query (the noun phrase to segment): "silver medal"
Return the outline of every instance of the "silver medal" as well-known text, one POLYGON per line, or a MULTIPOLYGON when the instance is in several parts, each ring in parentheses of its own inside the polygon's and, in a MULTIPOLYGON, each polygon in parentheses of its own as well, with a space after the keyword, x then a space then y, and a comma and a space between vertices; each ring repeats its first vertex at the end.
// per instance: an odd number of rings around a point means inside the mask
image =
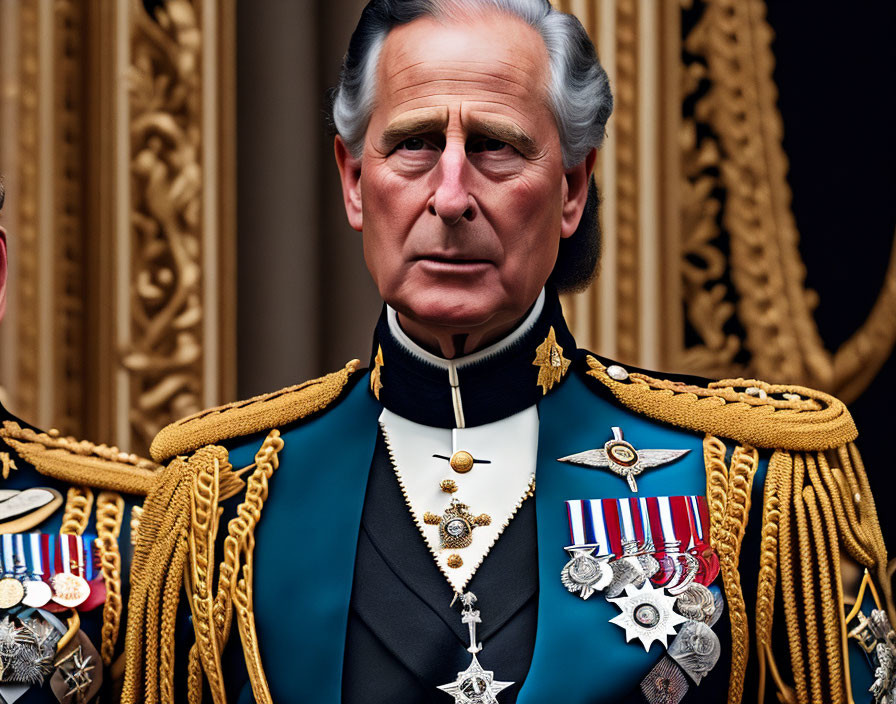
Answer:
POLYGON ((694 582, 683 592, 678 597, 675 604, 676 611, 690 620, 708 624, 712 621, 716 611, 715 599, 710 589, 702 584, 694 582))
POLYGON ((717 663, 721 653, 721 645, 718 637, 708 625, 695 621, 688 621, 682 627, 668 649, 668 653, 691 678, 698 685, 717 663))
POLYGON ((561 581, 568 591, 579 595, 583 600, 587 600, 595 591, 601 591, 611 583, 613 576, 613 571, 608 562, 614 555, 594 556, 593 552, 600 546, 593 545, 570 546, 565 548, 570 558, 561 572, 561 581))

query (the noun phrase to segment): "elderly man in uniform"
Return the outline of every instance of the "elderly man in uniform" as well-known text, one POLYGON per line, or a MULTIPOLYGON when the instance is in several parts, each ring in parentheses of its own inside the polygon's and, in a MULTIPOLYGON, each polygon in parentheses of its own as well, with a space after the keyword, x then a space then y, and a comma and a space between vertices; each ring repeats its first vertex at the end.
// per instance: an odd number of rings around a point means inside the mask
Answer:
POLYGON ((868 701, 868 686, 892 691, 892 610, 882 542, 849 414, 839 401, 815 390, 757 382, 665 378, 612 363, 576 348, 561 311, 557 292, 588 285, 597 260, 596 195, 589 179, 612 106, 606 75, 581 24, 542 0, 371 0, 352 38, 334 98, 335 149, 349 223, 362 234, 366 263, 386 304, 375 332, 369 370, 354 362, 327 377, 180 420, 156 437, 152 454, 169 468, 145 507, 135 565, 124 701, 188 701, 400 703, 550 703, 739 701, 777 691, 789 702, 868 701), (854 614, 845 613, 841 557, 868 568, 854 614))

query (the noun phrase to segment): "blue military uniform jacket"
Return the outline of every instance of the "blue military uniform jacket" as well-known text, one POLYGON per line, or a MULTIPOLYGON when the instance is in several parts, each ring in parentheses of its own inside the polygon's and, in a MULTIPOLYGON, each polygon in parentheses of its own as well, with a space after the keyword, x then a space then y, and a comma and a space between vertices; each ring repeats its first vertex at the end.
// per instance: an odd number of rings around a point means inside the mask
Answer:
POLYGON ((843 549, 867 565, 887 599, 882 569, 886 559, 861 466, 851 445, 856 431, 842 403, 817 391, 738 380, 713 384, 690 378, 659 379, 576 350, 554 292, 548 291, 543 307, 511 340, 450 376, 397 340, 384 314, 376 330, 370 373, 359 372, 356 365, 307 384, 199 414, 170 426, 154 441, 153 456, 170 462, 166 477, 144 507, 152 528, 141 529, 129 632, 129 664, 123 701, 182 696, 184 687, 193 701, 357 702, 490 701, 487 695, 447 694, 436 687, 452 682, 470 663, 468 630, 402 496, 378 421, 384 409, 428 427, 455 427, 458 387, 467 428, 492 423, 534 405, 538 415, 536 484, 467 586, 479 598, 481 665, 498 680, 514 683, 497 694, 497 702, 586 704, 614 701, 739 701, 772 686, 792 692, 798 701, 833 701, 842 687, 847 644, 830 624, 843 620, 842 601, 829 574, 843 549), (571 541, 568 500, 705 495, 710 511, 709 540, 722 565, 716 584, 726 606, 714 627, 722 650, 718 664, 701 682, 657 669, 667 652, 661 641, 646 648, 611 620, 621 609, 598 594, 584 601, 560 582, 571 541), (637 476, 638 495, 615 473, 559 460, 606 443, 613 427, 622 428, 632 447, 689 450, 683 457, 637 476), (808 511, 802 500, 810 486, 822 508, 808 511), (848 509, 843 508, 843 486, 860 488, 848 509), (803 551, 778 550, 777 539, 786 536, 803 551), (159 647, 158 659, 145 654, 147 641, 159 647), (194 634, 172 626, 190 620, 194 634), (188 593, 176 597, 183 580, 188 593))
POLYGON ((25 601, 2 604, 0 618, 0 700, 21 703, 86 701, 113 700, 120 685, 121 671, 111 667, 123 652, 124 606, 128 596, 132 510, 143 499, 155 482, 158 465, 113 448, 38 430, 12 415, 0 404, 0 452, 2 501, 15 502, 27 491, 55 492, 57 499, 30 510, 4 511, 0 529, 4 542, 2 577, 24 580, 25 601), (90 598, 68 610, 50 600, 37 607, 28 599, 29 581, 39 577, 47 585, 45 598, 49 600, 53 574, 63 569, 56 555, 62 533, 81 535, 84 554, 77 568, 90 583, 90 598), (44 535, 45 562, 41 576, 34 573, 33 533, 44 535), (39 650, 30 634, 37 626, 57 630, 39 650), (17 554, 20 544, 27 554, 17 554))

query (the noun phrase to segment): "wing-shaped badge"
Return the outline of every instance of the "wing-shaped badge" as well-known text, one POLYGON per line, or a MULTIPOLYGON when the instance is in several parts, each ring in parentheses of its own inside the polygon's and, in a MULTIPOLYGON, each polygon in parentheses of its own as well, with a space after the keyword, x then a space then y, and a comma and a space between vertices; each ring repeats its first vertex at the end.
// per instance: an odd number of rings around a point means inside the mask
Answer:
POLYGON ((637 450, 624 439, 622 430, 618 427, 612 427, 613 438, 606 443, 602 449, 592 449, 557 459, 561 461, 591 468, 607 469, 626 479, 632 492, 637 493, 636 476, 646 469, 664 465, 669 463, 688 453, 691 450, 669 450, 659 449, 637 450))

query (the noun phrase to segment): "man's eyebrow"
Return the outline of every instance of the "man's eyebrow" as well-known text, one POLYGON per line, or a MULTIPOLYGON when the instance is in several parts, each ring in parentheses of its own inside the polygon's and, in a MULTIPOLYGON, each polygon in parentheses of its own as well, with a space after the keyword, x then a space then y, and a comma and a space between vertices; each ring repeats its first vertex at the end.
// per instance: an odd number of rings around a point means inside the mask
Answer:
POLYGON ((525 156, 530 157, 537 154, 538 148, 535 140, 531 137, 521 128, 508 122, 477 118, 471 118, 470 123, 470 128, 482 136, 508 143, 519 151, 525 156))
POLYGON ((448 110, 427 110, 416 115, 412 114, 396 118, 385 128, 381 136, 382 145, 392 146, 411 136, 430 133, 444 130, 448 122, 448 110))

